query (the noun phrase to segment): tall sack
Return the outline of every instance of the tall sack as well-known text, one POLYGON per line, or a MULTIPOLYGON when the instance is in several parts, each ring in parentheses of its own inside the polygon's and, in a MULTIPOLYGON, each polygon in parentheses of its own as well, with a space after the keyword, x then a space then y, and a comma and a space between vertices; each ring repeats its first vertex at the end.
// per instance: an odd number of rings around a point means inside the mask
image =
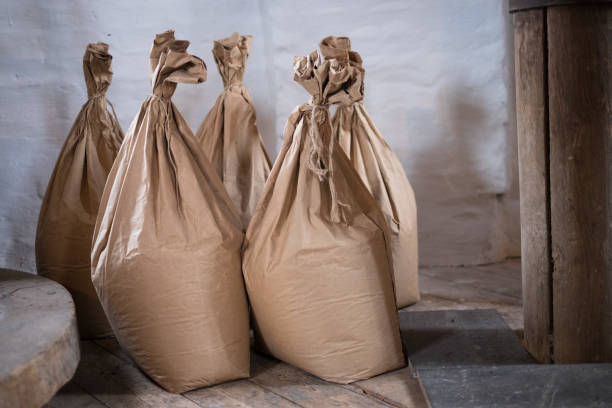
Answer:
POLYGON ((208 157, 215 167, 240 215, 244 230, 247 227, 270 172, 270 162, 256 124, 256 111, 248 91, 242 84, 244 72, 252 41, 252 36, 243 36, 235 33, 230 37, 214 42, 213 54, 223 81, 225 89, 201 125, 196 135, 208 157))
POLYGON ((177 393, 249 375, 249 333, 247 305, 240 265, 240 251, 243 235, 239 218, 220 180, 185 121, 170 99, 178 83, 200 83, 206 79, 206 67, 202 60, 185 52, 189 42, 174 40, 173 31, 157 35, 151 55, 159 59, 152 76, 153 95, 146 99, 132 124, 109 177, 95 229, 92 257, 92 280, 119 342, 149 376, 167 390, 177 393))
POLYGON ((391 253, 388 243, 388 230, 381 212, 344 153, 334 145, 329 118, 328 105, 345 99, 354 81, 355 70, 350 66, 334 60, 321 63, 315 51, 307 57, 295 57, 295 78, 312 96, 310 102, 297 107, 290 116, 284 131, 284 143, 247 231, 243 251, 243 271, 254 318, 257 339, 262 348, 282 360, 329 381, 347 383, 367 378, 403 366, 404 362, 393 289, 391 253))
POLYGON ((43 200, 38 223, 35 246, 37 269, 39 274, 59 282, 70 291, 75 303, 79 332, 82 338, 92 338, 110 335, 112 331, 102 309, 91 281, 90 260, 92 236, 101 197, 107 177, 123 139, 123 134, 114 112, 107 109, 106 91, 111 82, 113 73, 111 69, 112 56, 108 52, 109 46, 104 43, 88 44, 83 60, 83 67, 89 100, 82 107, 63 146, 51 177, 43 200))
POLYGON ((359 91, 351 93, 349 100, 339 106, 332 120, 333 132, 339 144, 350 159, 355 169, 379 205, 391 232, 396 301, 399 308, 415 303, 420 299, 418 283, 418 248, 416 203, 414 193, 400 161, 380 134, 362 103, 364 90, 363 83, 364 71, 361 58, 358 53, 350 49, 350 42, 347 37, 331 37, 324 38, 320 45, 322 54, 328 59, 339 59, 350 64, 361 73, 359 91))

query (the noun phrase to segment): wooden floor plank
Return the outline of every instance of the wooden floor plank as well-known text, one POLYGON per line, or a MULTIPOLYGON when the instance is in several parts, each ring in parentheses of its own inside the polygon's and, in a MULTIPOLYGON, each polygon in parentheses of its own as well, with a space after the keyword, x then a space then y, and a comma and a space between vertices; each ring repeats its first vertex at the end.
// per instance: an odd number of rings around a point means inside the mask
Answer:
POLYGON ((270 391, 249 380, 239 380, 189 392, 185 394, 186 397, 196 402, 203 407, 217 408, 234 407, 251 407, 255 408, 262 407, 294 408, 300 406, 285 398, 270 391), (227 405, 230 400, 232 405, 227 405))
POLYGON ((114 374, 121 365, 117 363, 110 363, 105 367, 98 364, 97 360, 106 359, 113 356, 106 352, 101 350, 106 356, 96 356, 87 351, 82 351, 87 342, 82 342, 81 347, 81 360, 73 380, 78 386, 110 408, 149 408, 154 406, 145 402, 125 384, 115 378, 114 374))
POLYGON ((460 301, 472 300, 485 301, 507 304, 516 304, 520 303, 520 299, 515 296, 486 289, 480 288, 467 284, 429 275, 422 273, 419 280, 422 294, 432 294, 451 299, 456 299, 460 301))
POLYGON ((392 406, 374 397, 361 393, 357 393, 338 384, 331 383, 317 378, 301 370, 279 361, 256 354, 254 358, 254 363, 251 380, 265 388, 292 401, 300 406, 310 408, 319 408, 331 406, 336 407, 352 407, 356 408, 379 407, 389 407, 392 406))
MULTIPOLYGON (((252 378, 200 389, 180 395, 167 393, 143 374, 114 338, 108 338, 90 342, 82 342, 82 362, 73 381, 48 404, 49 408, 177 407, 181 408, 218 407, 312 407, 321 408, 329 406, 342 407, 427 407, 426 396, 422 393, 416 373, 408 367, 349 385, 341 385, 323 381, 303 371, 271 358, 253 353, 252 378)), ((402 310, 399 317, 408 311, 450 309, 496 309, 513 329, 522 331, 522 313, 520 297, 520 261, 515 261, 502 264, 473 267, 463 267, 421 268, 422 301, 402 310)), ((481 346, 476 335, 476 345, 481 346)), ((404 336, 407 335, 404 322, 404 336)), ((480 332, 484 335, 492 332, 480 332)))
POLYGON ((428 311, 451 310, 496 309, 512 330, 521 337, 524 328, 523 319, 523 312, 521 304, 494 303, 489 301, 479 300, 460 300, 447 298, 430 294, 423 294, 420 302, 414 305, 401 309, 401 311, 428 311))
POLYGON ((367 380, 360 381, 352 384, 362 389, 366 393, 375 397, 395 407, 404 408, 427 408, 428 404, 424 393, 419 382, 417 372, 411 367, 407 367, 380 375, 367 380))
MULTIPOLYGON (((203 407, 223 407, 227 406, 232 407, 258 407, 262 406, 285 407, 295 407, 296 405, 282 397, 275 394, 248 380, 239 380, 210 387, 203 388, 185 393, 184 397, 197 404, 203 407)), ((115 338, 107 338, 103 339, 95 340, 95 343, 122 360, 128 364, 135 365, 133 361, 125 351, 121 347, 115 338)))
POLYGON ((522 291, 520 270, 520 266, 514 269, 507 269, 503 270, 491 267, 471 267, 439 268, 424 268, 420 271, 421 275, 439 279, 447 280, 452 284, 458 286, 466 286, 516 298, 516 299, 521 300, 522 291))
POLYGON ((107 337, 100 339, 92 340, 92 342, 96 344, 112 354, 116 357, 129 364, 135 365, 135 363, 126 351, 121 347, 119 343, 115 337, 107 337))
POLYGON ((79 386, 72 380, 63 387, 57 393, 43 408, 108 408, 108 406, 99 401, 79 386))
MULTIPOLYGON (((82 356, 82 370, 87 370, 87 375, 93 376, 104 375, 105 381, 116 389, 123 388, 122 393, 117 393, 120 397, 131 396, 144 406, 161 407, 192 408, 200 408, 199 405, 180 395, 167 392, 152 381, 134 365, 125 362, 92 342, 82 340, 81 344, 82 356)), ((109 401, 109 397, 105 391, 89 387, 83 387, 91 394, 113 408, 122 406, 113 404, 117 401, 109 401)), ((76 382, 80 384, 82 379, 78 378, 76 382)))
POLYGON ((408 311, 447 310, 496 309, 518 336, 522 339, 524 326, 521 296, 521 266, 520 259, 514 259, 503 263, 479 266, 451 267, 424 267, 420 269, 421 301, 401 310, 408 311))
MULTIPOLYGON (((299 390, 301 386, 309 387, 313 381, 318 386, 313 388, 314 392, 312 398, 306 398, 307 402, 316 401, 321 402, 318 393, 339 399, 340 404, 348 401, 350 405, 337 405, 341 406, 376 406, 376 399, 359 395, 349 389, 345 389, 340 385, 326 382, 279 361, 270 359, 253 353, 252 378, 248 380, 244 380, 223 384, 213 387, 205 388, 189 392, 184 395, 200 405, 213 407, 223 403, 236 407, 263 406, 264 402, 270 406, 286 407, 293 406, 314 406, 301 404, 305 401, 296 401, 291 396, 291 391, 299 390), (277 392, 274 382, 278 375, 283 376, 284 385, 293 380, 290 389, 284 388, 282 392, 277 392), (274 371, 259 375, 263 365, 267 367, 274 366, 274 371), (362 403, 367 405, 353 405, 362 403), (333 394, 334 389, 338 395, 333 394)), ((121 348, 114 338, 110 338, 102 340, 96 340, 97 343, 126 361, 132 361, 129 357, 121 348)), ((297 394, 308 393, 312 391, 306 388, 297 394)))

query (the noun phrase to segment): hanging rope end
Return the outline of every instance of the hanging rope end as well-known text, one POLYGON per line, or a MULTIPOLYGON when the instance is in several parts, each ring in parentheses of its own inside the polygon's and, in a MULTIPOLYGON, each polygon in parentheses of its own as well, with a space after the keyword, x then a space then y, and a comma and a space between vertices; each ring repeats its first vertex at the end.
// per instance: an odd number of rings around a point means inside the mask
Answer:
POLYGON ((346 216, 346 211, 350 211, 351 207, 350 205, 337 201, 338 202, 332 203, 332 207, 330 213, 330 220, 335 223, 342 223, 348 226, 348 220, 346 216))

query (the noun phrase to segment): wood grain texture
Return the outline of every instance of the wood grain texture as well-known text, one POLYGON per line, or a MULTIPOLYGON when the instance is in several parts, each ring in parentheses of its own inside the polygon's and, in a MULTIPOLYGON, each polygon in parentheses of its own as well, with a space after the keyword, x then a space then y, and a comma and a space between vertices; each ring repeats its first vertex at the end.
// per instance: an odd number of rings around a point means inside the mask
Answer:
POLYGON ((519 159, 521 234, 522 268, 524 323, 524 336, 527 349, 539 362, 550 362, 551 309, 552 301, 551 287, 550 220, 548 172, 548 144, 546 35, 545 10, 538 9, 521 12, 514 15, 515 71, 516 88, 517 124, 519 159))
POLYGON ((122 368, 124 381, 137 395, 144 395, 149 399, 153 395, 158 397, 154 402, 160 406, 193 408, 198 407, 255 407, 264 406, 287 407, 295 407, 296 405, 248 380, 234 381, 211 387, 202 388, 179 395, 167 393, 155 384, 137 369, 133 361, 114 338, 94 340, 94 343, 123 362, 126 366, 122 368))
POLYGON ((212 408, 239 407, 253 407, 251 408, 264 407, 293 408, 300 406, 293 402, 248 380, 239 380, 226 383, 211 387, 203 388, 185 393, 184 396, 197 403, 202 407, 212 408))
POLYGON ((96 399, 73 381, 69 381, 43 408, 107 408, 109 407, 96 399))
MULTIPOLYGON (((252 369, 253 379, 236 381, 196 390, 180 395, 166 393, 141 372, 130 357, 120 346, 114 337, 81 343, 83 354, 82 363, 73 381, 63 388, 47 405, 52 408, 81 406, 95 408, 145 407, 149 406, 190 408, 203 407, 263 407, 267 406, 288 407, 298 406, 325 407, 329 406, 428 407, 427 402, 416 371, 408 367, 348 385, 328 383, 277 360, 253 353, 252 369)), ((510 261, 503 264, 457 268, 425 268, 423 288, 426 292, 423 301, 401 311, 444 308, 494 307, 513 316, 517 328, 522 328, 520 316, 520 262, 510 261)), ((471 331, 461 341, 468 342, 467 354, 472 354, 477 350, 470 342, 483 349, 484 340, 470 341, 479 331, 471 331)), ((499 354, 495 345, 491 352, 479 351, 488 355, 499 354)), ((492 331, 480 330, 481 335, 491 337, 492 331)), ((453 361, 460 361, 464 357, 451 355, 453 361)), ((483 319, 470 319, 474 325, 483 319)), ((490 317, 490 311, 484 314, 490 317)), ((495 321, 500 323, 497 315, 495 321)))
POLYGON ((358 387, 364 392, 377 398, 395 407, 404 408, 426 408, 429 406, 424 392, 419 381, 418 375, 414 369, 410 366, 387 373, 365 380, 354 383, 352 386, 358 387))
POLYGON ((148 379, 137 369, 120 360, 90 341, 80 341, 81 361, 72 382, 97 400, 109 407, 144 408, 156 406, 154 402, 159 402, 154 392, 150 395, 140 395, 144 387, 150 386, 151 388, 158 387, 148 379), (141 382, 140 388, 134 386, 133 381, 141 382), (134 381, 134 377, 142 377, 134 381))
POLYGON ((422 297, 420 302, 401 310, 408 311, 447 310, 496 309, 506 322, 521 339, 523 335, 523 314, 521 298, 522 289, 521 284, 521 260, 514 259, 498 264, 475 266, 453 267, 421 267, 420 272, 420 288, 422 297))
POLYGON ((33 407, 37 408, 49 401, 59 388, 68 382, 75 372, 79 359, 79 349, 75 310, 71 296, 62 286, 51 280, 27 273, 9 270, 0 269, 0 407, 12 408, 17 407, 26 408, 33 407))
POLYGON ((453 297, 461 299, 496 301, 511 303, 520 303, 521 295, 520 266, 513 271, 519 276, 508 277, 501 274, 496 274, 494 268, 471 267, 449 268, 448 267, 431 269, 427 268, 422 268, 423 283, 429 288, 434 288, 435 292, 440 294, 444 293, 444 289, 455 290, 453 297), (446 280, 446 284, 442 282, 446 280))
POLYGON ((279 361, 255 354, 251 381, 265 388, 294 402, 302 407, 320 408, 325 406, 362 408, 371 407, 388 407, 391 406, 382 401, 362 393, 358 393, 346 387, 319 379, 299 369, 279 361))
POLYGON ((610 125, 610 80, 610 57, 612 53, 612 6, 608 5, 567 6, 551 8, 547 11, 549 76, 550 160, 552 247, 554 266, 553 278, 554 356, 555 362, 564 363, 609 361, 612 357, 612 335, 609 330, 612 313, 610 306, 612 272, 610 244, 611 221, 610 204, 610 139, 612 135, 610 125))
POLYGON ((597 4, 598 3, 611 3, 612 0, 509 0, 509 4, 508 8, 511 13, 523 10, 538 8, 555 7, 555 6, 572 5, 597 4))

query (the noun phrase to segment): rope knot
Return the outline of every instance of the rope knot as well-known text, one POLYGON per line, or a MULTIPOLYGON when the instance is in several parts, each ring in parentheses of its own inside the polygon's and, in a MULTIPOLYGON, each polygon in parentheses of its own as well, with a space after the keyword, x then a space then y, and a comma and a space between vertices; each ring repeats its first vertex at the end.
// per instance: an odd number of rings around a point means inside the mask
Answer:
POLYGON ((103 92, 99 92, 92 94, 89 98, 89 99, 93 99, 101 97, 105 97, 106 96, 106 92, 104 90, 103 92))
POLYGON ((224 91, 231 91, 233 87, 237 86, 238 87, 242 87, 242 83, 239 81, 234 81, 236 82, 232 82, 224 86, 224 91))
POLYGON ((321 132, 321 127, 325 124, 326 120, 329 121, 329 116, 328 107, 325 105, 312 105, 310 116, 311 124, 310 129, 311 149, 309 157, 308 167, 319 179, 319 181, 324 181, 329 177, 330 173, 329 165, 331 161, 332 147, 333 140, 330 140, 330 148, 326 150, 321 132))
POLYGON ((327 181, 330 189, 331 203, 330 217, 332 222, 342 222, 346 223, 346 218, 341 208, 351 208, 348 204, 343 203, 338 199, 336 186, 333 180, 333 156, 335 145, 335 139, 331 133, 331 124, 328 105, 316 104, 311 104, 306 105, 310 110, 310 132, 311 148, 309 156, 308 165, 309 170, 317 176, 320 182, 327 181), (327 128, 329 141, 325 143, 322 130, 327 128))

